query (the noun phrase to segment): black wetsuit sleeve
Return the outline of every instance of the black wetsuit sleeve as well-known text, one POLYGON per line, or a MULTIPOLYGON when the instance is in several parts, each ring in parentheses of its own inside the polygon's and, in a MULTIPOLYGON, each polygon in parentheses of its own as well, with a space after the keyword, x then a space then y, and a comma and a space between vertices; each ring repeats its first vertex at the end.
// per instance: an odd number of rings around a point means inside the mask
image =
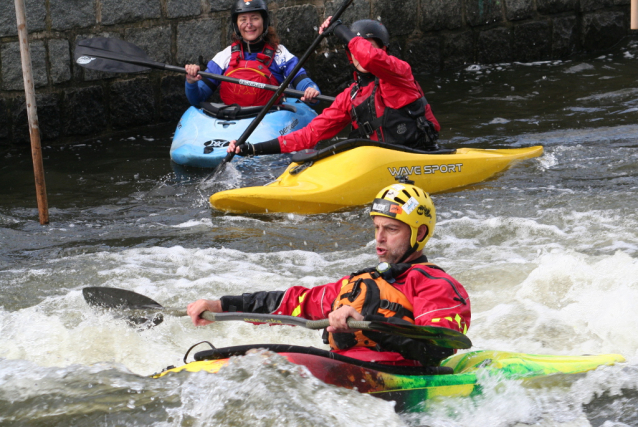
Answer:
POLYGON ((279 141, 276 137, 275 139, 259 143, 253 144, 254 150, 254 155, 260 155, 279 154, 281 153, 281 149, 279 141))
POLYGON ((220 299, 223 312, 239 312, 260 313, 264 313, 268 314, 274 312, 280 305, 285 293, 284 291, 274 291, 268 292, 245 293, 240 296, 224 296, 220 299))
POLYGON ((356 35, 355 33, 350 30, 351 29, 347 26, 343 24, 340 24, 335 26, 334 30, 334 34, 346 42, 346 44, 350 42, 356 35))

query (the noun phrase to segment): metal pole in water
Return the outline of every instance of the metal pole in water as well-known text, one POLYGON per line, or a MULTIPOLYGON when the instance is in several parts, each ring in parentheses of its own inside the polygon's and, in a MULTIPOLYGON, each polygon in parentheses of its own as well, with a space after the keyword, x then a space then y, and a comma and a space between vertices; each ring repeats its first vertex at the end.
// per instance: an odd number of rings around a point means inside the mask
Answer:
POLYGON ((32 74, 32 64, 28 39, 25 6, 24 0, 15 0, 15 6, 20 48, 28 118, 33 162, 40 224, 49 224, 48 206, 42 156, 39 125, 38 120, 34 84, 32 74))
POLYGON ((634 30, 638 29, 638 0, 631 0, 631 13, 630 11, 631 23, 630 27, 633 31, 634 30))

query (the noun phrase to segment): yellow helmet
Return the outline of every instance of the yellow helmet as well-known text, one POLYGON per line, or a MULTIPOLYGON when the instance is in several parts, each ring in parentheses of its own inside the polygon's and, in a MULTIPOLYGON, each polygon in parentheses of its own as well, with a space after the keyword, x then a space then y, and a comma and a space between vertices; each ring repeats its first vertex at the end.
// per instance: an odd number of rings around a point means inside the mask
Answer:
POLYGON ((410 249, 409 253, 413 253, 417 251, 421 251, 432 235, 435 227, 436 219, 436 213, 434 205, 428 194, 423 190, 411 184, 403 183, 387 186, 378 193, 373 203, 370 216, 382 216, 398 220, 406 224, 411 228, 410 249), (418 230, 421 225, 425 225, 429 228, 426 235, 421 241, 417 241, 418 237, 418 230))

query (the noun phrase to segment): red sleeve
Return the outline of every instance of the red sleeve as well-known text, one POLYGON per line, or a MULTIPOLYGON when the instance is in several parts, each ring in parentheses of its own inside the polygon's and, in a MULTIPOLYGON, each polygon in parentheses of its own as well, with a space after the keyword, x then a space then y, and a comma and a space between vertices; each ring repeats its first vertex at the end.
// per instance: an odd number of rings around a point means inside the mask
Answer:
POLYGON ((409 91, 418 93, 410 65, 406 62, 385 52, 383 49, 378 49, 372 46, 370 42, 360 37, 355 37, 349 42, 348 47, 353 57, 357 59, 361 66, 377 77, 382 80, 387 80, 396 86, 409 91))
POLYGON ((350 87, 337 96, 334 102, 315 118, 305 127, 289 134, 278 138, 280 147, 282 153, 288 153, 314 147, 319 141, 332 138, 348 125, 351 121, 350 111, 351 107, 350 94, 350 87))
POLYGON ((310 320, 326 319, 331 310, 332 304, 342 286, 342 282, 346 277, 336 282, 311 288, 297 286, 289 288, 286 292, 279 307, 272 314, 294 316, 304 318, 310 320))
MULTIPOLYGON (((367 41, 360 37, 355 37, 350 42, 348 46, 352 54, 362 66, 380 79, 381 95, 385 106, 398 109, 420 98, 423 94, 415 80, 410 66, 408 63, 388 54, 384 50, 375 48, 367 41)), ((436 131, 440 132, 441 128, 428 103, 426 107, 426 119, 433 123, 436 131)), ((382 115, 383 111, 379 109, 377 113, 382 115)))
POLYGON ((419 266, 421 270, 425 271, 426 275, 414 269, 410 270, 405 283, 406 289, 406 294, 413 304, 413 311, 416 325, 422 325, 443 327, 466 333, 471 321, 471 309, 469 296, 463 286, 448 274, 434 268, 419 266))

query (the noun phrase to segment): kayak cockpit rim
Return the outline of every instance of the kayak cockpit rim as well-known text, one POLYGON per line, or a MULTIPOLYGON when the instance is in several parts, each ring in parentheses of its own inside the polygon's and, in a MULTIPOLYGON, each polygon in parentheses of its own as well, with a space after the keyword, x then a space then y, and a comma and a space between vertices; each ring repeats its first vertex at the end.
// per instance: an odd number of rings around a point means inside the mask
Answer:
POLYGON ((302 163, 319 160, 336 154, 356 148, 368 146, 388 149, 396 151, 418 154, 456 154, 456 149, 420 150, 404 146, 397 145, 384 142, 364 139, 350 139, 341 141, 320 150, 308 149, 299 151, 293 155, 292 162, 297 163, 302 163))
MULTIPOLYGON (((264 107, 265 106, 248 106, 242 107, 237 104, 233 104, 229 105, 221 103, 201 102, 198 107, 207 115, 220 120, 237 120, 255 117, 260 114, 264 107)), ((281 103, 272 107, 270 111, 289 111, 293 113, 297 113, 297 108, 293 105, 281 103)))
POLYGON ((431 375, 449 375, 454 373, 453 369, 449 367, 439 366, 419 367, 407 366, 398 366, 364 361, 341 355, 327 350, 311 347, 281 344, 251 344, 200 351, 194 354, 195 361, 226 359, 233 356, 244 356, 249 350, 263 349, 277 353, 294 353, 312 355, 330 359, 346 363, 363 368, 396 375, 416 376, 431 375))

